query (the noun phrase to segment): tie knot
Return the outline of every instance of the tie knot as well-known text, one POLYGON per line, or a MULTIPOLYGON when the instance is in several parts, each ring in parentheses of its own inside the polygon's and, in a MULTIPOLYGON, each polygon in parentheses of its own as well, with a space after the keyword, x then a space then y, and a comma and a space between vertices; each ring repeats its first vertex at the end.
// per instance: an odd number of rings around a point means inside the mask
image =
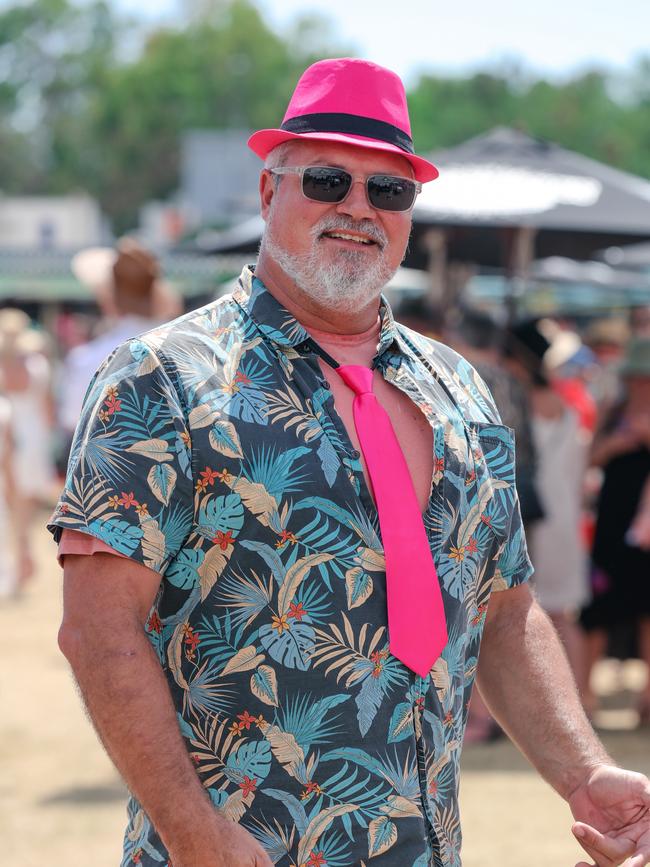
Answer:
POLYGON ((344 382, 358 395, 372 392, 373 370, 364 366, 356 365, 343 365, 336 368, 336 372, 340 375, 344 382))

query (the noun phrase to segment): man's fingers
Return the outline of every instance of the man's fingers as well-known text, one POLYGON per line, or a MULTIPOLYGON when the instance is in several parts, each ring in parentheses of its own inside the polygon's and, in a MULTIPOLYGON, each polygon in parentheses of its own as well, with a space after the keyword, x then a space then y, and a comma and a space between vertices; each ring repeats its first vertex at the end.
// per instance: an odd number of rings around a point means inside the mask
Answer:
POLYGON ((583 823, 575 823, 572 828, 574 835, 582 847, 595 862, 596 867, 616 867, 634 852, 634 848, 626 838, 615 839, 602 834, 594 828, 583 823))
POLYGON ((581 839, 579 842, 587 854, 593 859, 593 863, 579 862, 575 867, 613 867, 621 862, 612 860, 608 857, 603 855, 592 848, 581 839))

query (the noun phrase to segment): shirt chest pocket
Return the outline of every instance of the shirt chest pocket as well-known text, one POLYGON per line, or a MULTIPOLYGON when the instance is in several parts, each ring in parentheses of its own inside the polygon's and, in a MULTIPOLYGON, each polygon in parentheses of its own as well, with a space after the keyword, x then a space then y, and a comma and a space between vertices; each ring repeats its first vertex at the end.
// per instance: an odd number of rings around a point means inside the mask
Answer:
POLYGON ((514 440, 512 431, 506 426, 468 421, 459 426, 449 422, 444 425, 443 434, 444 440, 442 477, 434 507, 440 536, 440 544, 437 560, 438 573, 445 589, 456 599, 464 598, 469 588, 484 580, 496 553, 507 537, 515 502, 514 440))

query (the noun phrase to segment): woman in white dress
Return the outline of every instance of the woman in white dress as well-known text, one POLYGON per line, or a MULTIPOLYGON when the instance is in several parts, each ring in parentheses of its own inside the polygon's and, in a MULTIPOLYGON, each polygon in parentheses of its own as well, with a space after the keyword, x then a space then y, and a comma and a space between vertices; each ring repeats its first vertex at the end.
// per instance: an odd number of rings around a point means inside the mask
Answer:
POLYGON ((535 569, 535 586, 540 603, 553 619, 556 627, 567 643, 568 631, 566 624, 568 614, 572 624, 575 620, 575 614, 587 600, 587 558, 581 535, 582 495, 589 441, 580 427, 577 414, 563 403, 562 399, 549 388, 534 388, 532 396, 533 415, 532 420, 533 436, 538 457, 537 484, 545 515, 532 529, 530 541, 531 555, 535 569))
POLYGON ((14 479, 14 460, 13 433, 11 423, 11 406, 7 399, 0 395, 0 532, 2 540, 2 546, 0 550, 0 599, 16 595, 30 576, 32 569, 24 518, 24 503, 16 487, 14 479))
POLYGON ((55 482, 55 474, 52 453, 53 410, 52 406, 50 365, 44 353, 44 342, 38 333, 30 328, 30 320, 24 312, 16 309, 7 308, 0 311, 0 389, 11 404, 15 451, 15 479, 32 515, 37 504, 49 503, 55 482))

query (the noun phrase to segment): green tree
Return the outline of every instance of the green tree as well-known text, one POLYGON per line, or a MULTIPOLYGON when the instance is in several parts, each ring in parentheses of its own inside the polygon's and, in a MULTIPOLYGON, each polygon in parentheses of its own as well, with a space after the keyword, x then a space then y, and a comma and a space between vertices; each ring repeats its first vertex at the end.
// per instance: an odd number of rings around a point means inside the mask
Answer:
POLYGON ((82 157, 72 172, 59 165, 60 143, 66 139, 75 140, 83 127, 83 117, 89 95, 100 88, 106 70, 113 61, 113 43, 119 29, 105 0, 97 0, 81 8, 65 0, 28 0, 0 11, 0 67, 4 72, 0 96, 0 140, 4 146, 0 162, 0 189, 17 192, 51 192, 77 186, 88 168, 82 157))
POLYGON ((603 70, 593 70, 574 77, 566 82, 553 83, 542 79, 531 79, 520 69, 478 73, 468 78, 443 78, 425 75, 420 78, 409 95, 415 140, 419 149, 424 151, 452 146, 498 125, 514 126, 532 135, 545 138, 601 161, 650 178, 650 58, 639 62, 630 73, 626 99, 614 98, 611 77, 603 70))
POLYGON ((409 101, 414 138, 417 148, 424 151, 455 145, 496 125, 509 125, 515 122, 517 111, 517 96, 514 87, 507 78, 497 73, 480 72, 468 78, 441 78, 424 74, 409 94, 409 101))
POLYGON ((132 221, 139 205, 148 198, 166 196, 177 187, 181 133, 192 128, 253 128, 277 124, 285 109, 287 97, 304 67, 322 54, 318 47, 318 23, 312 18, 302 21, 288 40, 270 30, 258 10, 249 0, 233 0, 197 10, 186 25, 177 29, 158 29, 149 36, 139 57, 131 63, 113 67, 89 108, 91 138, 101 149, 101 172, 93 189, 110 215, 122 226, 132 221), (306 51, 301 40, 308 35, 306 51))
MULTIPOLYGON (((132 226, 142 203, 152 198, 165 198, 177 188, 182 133, 193 128, 256 128, 276 125, 285 110, 287 98, 303 68, 320 57, 353 54, 349 46, 340 44, 328 19, 312 15, 299 16, 288 31, 279 35, 269 26, 253 0, 186 0, 180 21, 175 26, 144 25, 142 21, 118 17, 107 0, 8 0, 0 1, 0 192, 60 193, 83 189, 97 197, 119 231, 132 226)), ((623 79, 598 68, 559 82, 536 78, 517 63, 483 70, 464 77, 422 75, 408 94, 414 137, 419 153, 451 146, 498 125, 511 125, 627 170, 650 177, 650 56, 640 59, 623 79)))

